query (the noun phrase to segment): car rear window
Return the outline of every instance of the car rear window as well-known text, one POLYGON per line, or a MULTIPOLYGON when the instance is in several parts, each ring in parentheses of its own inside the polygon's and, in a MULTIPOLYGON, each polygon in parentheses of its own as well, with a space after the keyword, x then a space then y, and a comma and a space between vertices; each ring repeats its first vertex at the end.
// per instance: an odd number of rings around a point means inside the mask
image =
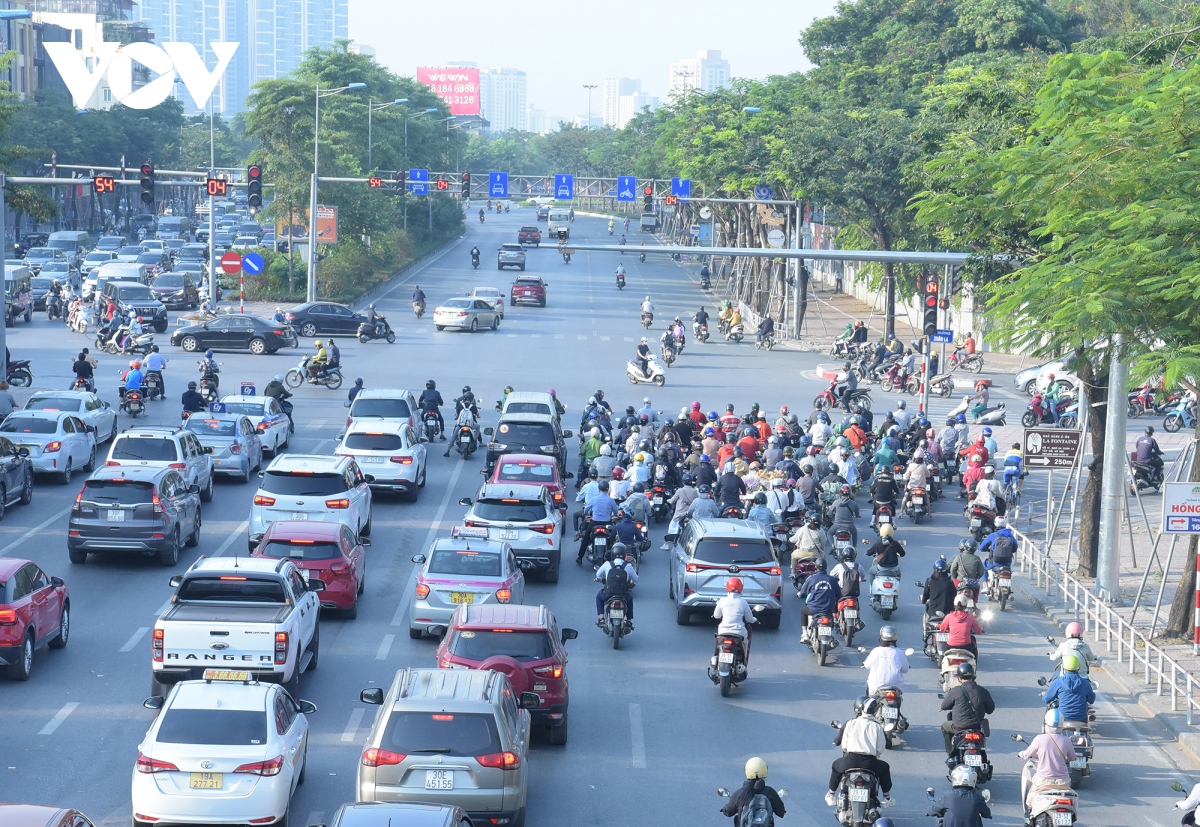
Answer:
POLYGON ((407 418, 412 414, 406 400, 401 398, 369 398, 367 399, 356 399, 351 410, 351 418, 367 417, 390 418, 394 419, 407 418))
POLYGON ((555 467, 549 463, 517 462, 501 462, 497 480, 549 485, 553 483, 555 478, 555 467))
POLYGON ((552 412, 547 404, 538 402, 511 402, 506 404, 505 409, 505 413, 550 415, 552 412))
POLYGON ((496 440, 507 445, 546 446, 553 446, 557 442, 553 428, 550 424, 503 422, 496 429, 496 440))
POLYGON ((35 397, 26 402, 25 410, 68 411, 79 411, 83 401, 79 398, 63 397, 35 397))
POLYGON ((321 560, 336 559, 341 557, 341 549, 339 544, 331 542, 305 541, 286 541, 270 540, 257 551, 263 556, 277 558, 288 557, 304 560, 321 560))
POLYGON ((505 631, 485 630, 460 630, 455 633, 449 647, 450 654, 469 660, 482 661, 494 656, 507 656, 519 661, 533 661, 547 659, 554 656, 554 649, 548 634, 541 630, 524 631, 520 630, 505 631))
POLYGON ((47 277, 40 277, 33 277, 30 282, 32 289, 50 289, 53 283, 54 279, 47 277))
POLYGON ((187 420, 185 428, 200 435, 219 436, 234 436, 236 432, 236 422, 232 420, 212 419, 203 419, 193 415, 187 420))
POLYGON ((728 564, 765 564, 774 560, 769 544, 756 540, 731 540, 719 538, 707 538, 699 541, 693 558, 707 563, 728 564))
POLYGON ((136 286, 118 288, 118 299, 121 301, 156 301, 157 299, 152 290, 146 286, 136 286))
POLYGON ((472 303, 470 300, 464 299, 450 299, 443 303, 441 307, 452 308, 469 308, 472 303))
POLYGON ((546 515, 546 509, 543 502, 536 500, 504 499, 490 499, 477 501, 474 511, 474 515, 483 520, 502 522, 533 522, 545 519, 546 515))
POLYGON ((134 481, 93 479, 86 482, 82 494, 82 500, 103 505, 113 504, 124 505, 152 504, 154 493, 152 483, 145 481, 134 481))
POLYGON ((265 711, 233 710, 206 710, 171 708, 165 712, 156 737, 157 742, 166 743, 209 745, 250 746, 264 745, 267 741, 267 717, 265 711))
POLYGON ((177 447, 174 441, 168 438, 154 437, 140 437, 126 436, 120 438, 112 450, 110 459, 117 460, 132 460, 174 462, 178 459, 177 447))
POLYGON ((232 575, 216 576, 218 575, 187 578, 180 586, 177 593, 178 600, 195 601, 247 602, 266 603, 285 603, 285 596, 281 580, 263 579, 232 575))
POLYGON ((501 557, 498 553, 467 550, 438 550, 433 552, 428 567, 428 573, 435 574, 490 577, 499 577, 502 572, 501 557))
POLYGON ((484 714, 412 712, 394 712, 389 719, 382 746, 405 755, 427 755, 442 754, 454 756, 475 756, 492 754, 501 750, 498 734, 493 716, 484 714))
POLYGON ((518 278, 515 283, 517 287, 537 287, 541 286, 541 282, 539 279, 525 278, 518 278))
POLYGON ((404 446, 402 438, 398 434, 380 433, 370 433, 354 432, 346 435, 343 444, 345 448, 352 449, 379 451, 402 450, 404 446))
POLYGON ((181 275, 168 275, 164 274, 156 278, 154 284, 159 287, 182 287, 184 284, 184 277, 181 275))
POLYGON ((23 434, 53 434, 57 432, 58 424, 56 420, 31 417, 9 416, 0 426, 0 432, 23 434))
POLYGON ((225 402, 225 409, 226 413, 239 414, 255 417, 261 417, 264 413, 264 403, 225 402))
POLYGON ((340 493, 346 491, 345 480, 340 473, 292 473, 276 471, 268 471, 263 478, 261 489, 269 493, 292 496, 321 496, 340 493))

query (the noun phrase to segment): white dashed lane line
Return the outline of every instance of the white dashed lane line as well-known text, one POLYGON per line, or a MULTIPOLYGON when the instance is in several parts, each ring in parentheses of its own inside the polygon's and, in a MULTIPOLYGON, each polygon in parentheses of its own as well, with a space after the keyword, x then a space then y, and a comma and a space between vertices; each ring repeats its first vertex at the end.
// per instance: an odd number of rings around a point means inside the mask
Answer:
POLYGON ((365 713, 365 709, 359 708, 351 711, 348 723, 340 739, 342 743, 353 743, 355 739, 365 713))
POLYGON ((80 704, 77 702, 69 702, 39 731, 38 735, 47 736, 53 734, 67 718, 80 704))
POLYGON ((376 655, 376 660, 386 660, 395 637, 392 633, 384 636, 376 655))
POLYGON ((140 627, 119 650, 120 653, 128 653, 134 649, 149 630, 149 627, 140 627))

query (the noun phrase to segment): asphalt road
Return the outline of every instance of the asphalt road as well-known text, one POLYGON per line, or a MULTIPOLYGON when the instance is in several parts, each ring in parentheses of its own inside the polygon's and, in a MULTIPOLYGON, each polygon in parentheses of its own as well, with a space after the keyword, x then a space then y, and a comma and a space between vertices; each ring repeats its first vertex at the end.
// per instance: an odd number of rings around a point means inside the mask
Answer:
MULTIPOLYGON (((544 603, 581 637, 569 643, 572 727, 566 748, 535 742, 528 813, 529 825, 721 823, 715 787, 740 784, 744 760, 757 753, 770 762, 772 783, 792 790, 785 824, 835 824, 822 798, 833 758, 831 719, 844 720, 864 686, 863 655, 841 649, 823 670, 799 643, 799 603, 787 590, 782 628, 754 636, 750 679, 725 700, 705 676, 713 627, 700 623, 678 627, 667 593, 665 560, 656 531, 638 589, 637 629, 615 652, 595 627, 591 571, 566 564, 560 584, 531 583, 525 601, 544 603)), ((362 375, 368 387, 421 387, 432 377, 448 399, 470 383, 488 411, 505 384, 538 391, 553 386, 569 406, 570 427, 590 392, 602 387, 617 411, 647 396, 668 414, 698 399, 706 410, 760 403, 769 413, 786 403, 803 415, 824 383, 811 378, 818 354, 756 351, 751 342, 690 344, 662 389, 629 386, 624 366, 641 334, 637 307, 649 293, 663 318, 715 304, 675 262, 625 256, 629 288, 616 291, 613 254, 578 254, 568 266, 553 250, 530 251, 528 271, 549 281, 549 307, 510 307, 498 332, 434 333, 431 316, 415 320, 409 302, 412 282, 419 282, 433 305, 474 285, 506 287, 516 274, 494 271, 494 249, 533 217, 523 209, 479 225, 472 216, 465 239, 377 303, 398 331, 396 344, 341 342, 347 381, 362 375), (473 242, 483 250, 483 265, 473 273, 466 253, 473 242)), ((66 557, 66 515, 79 479, 67 488, 39 482, 32 505, 10 509, 0 525, 0 554, 30 558, 70 583, 74 611, 71 644, 63 651, 38 650, 32 678, 25 684, 1 683, 0 799, 77 806, 104 826, 130 823, 130 781, 137 745, 154 715, 139 705, 149 688, 148 630, 169 596, 168 573, 155 563, 107 557, 73 567, 66 557)), ((302 696, 315 702, 307 781, 293 801, 293 824, 319 823, 354 795, 355 766, 373 713, 357 701, 360 688, 387 685, 397 668, 434 665, 432 640, 413 641, 404 633, 414 565, 409 559, 455 523, 480 481, 481 454, 467 462, 432 452, 428 486, 414 505, 377 496, 365 594, 357 620, 324 619, 320 668, 302 678, 302 696)), ((917 531, 901 520, 898 536, 908 540, 902 607, 894 617, 904 646, 915 646, 904 710, 912 725, 902 746, 890 752, 898 806, 886 814, 901 824, 924 823, 926 786, 946 790, 935 667, 919 653, 921 613, 913 581, 926 576, 937 553, 950 554, 965 530, 957 504, 935 505, 935 518, 917 531)), ((1037 732, 1042 713, 1035 678, 1048 672, 1044 635, 1057 632, 1022 600, 994 620, 981 644, 980 682, 992 691, 1001 709, 992 719, 993 796, 997 824, 1021 824, 1017 801, 1020 764, 1009 734, 1037 732)), ((1083 785, 1080 823, 1090 825, 1168 824, 1177 750, 1154 746, 1162 731, 1135 709, 1126 709, 1101 701, 1094 773, 1083 785)), ((87 341, 41 319, 8 330, 13 358, 33 357, 37 387, 66 387, 71 355, 87 341)), ((184 556, 180 570, 200 555, 242 554, 252 484, 222 483, 204 513, 203 542, 184 556)), ((292 451, 331 453, 343 422, 345 393, 306 387, 298 392, 292 451)), ((297 363, 302 349, 261 357, 224 353, 224 385, 250 379, 260 384, 297 363)), ((177 423, 179 394, 194 371, 194 358, 167 346, 169 401, 152 403, 148 423, 177 423)), ((115 374, 123 360, 106 357, 98 374, 105 397, 115 402, 115 374)), ((579 218, 573 230, 578 239, 608 240, 602 220, 579 218)), ((863 643, 872 643, 881 621, 865 608, 863 643)), ((935 400, 933 414, 945 413, 952 401, 935 400)))

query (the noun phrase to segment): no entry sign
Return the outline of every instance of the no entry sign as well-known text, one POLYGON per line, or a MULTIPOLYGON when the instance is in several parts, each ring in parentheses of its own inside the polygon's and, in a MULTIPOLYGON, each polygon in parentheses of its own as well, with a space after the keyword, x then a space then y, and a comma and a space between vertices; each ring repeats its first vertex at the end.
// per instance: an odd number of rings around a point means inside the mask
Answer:
POLYGON ((220 261, 220 266, 225 273, 231 275, 237 274, 242 269, 242 260, 240 255, 233 251, 228 251, 221 256, 220 261))

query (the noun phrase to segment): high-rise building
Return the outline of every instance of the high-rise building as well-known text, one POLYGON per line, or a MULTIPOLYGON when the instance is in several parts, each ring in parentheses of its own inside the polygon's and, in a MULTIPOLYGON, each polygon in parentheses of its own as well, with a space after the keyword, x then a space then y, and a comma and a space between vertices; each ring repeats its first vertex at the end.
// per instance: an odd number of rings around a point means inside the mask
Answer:
POLYGON ((527 77, 524 71, 507 68, 480 69, 480 98, 481 114, 490 124, 491 132, 503 133, 511 130, 528 131, 527 77))
POLYGON ((652 112, 656 111, 660 104, 659 98, 651 96, 643 92, 637 92, 633 94, 621 96, 618 100, 618 111, 615 126, 621 130, 635 117, 643 112, 647 108, 652 112))
POLYGON ((604 85, 604 95, 603 124, 610 126, 619 126, 619 98, 632 95, 640 91, 641 87, 641 81, 635 78, 605 78, 604 85))
POLYGON ((729 62, 722 59, 720 50, 702 50, 697 53, 697 57, 674 62, 670 66, 669 93, 672 97, 693 90, 708 92, 729 85, 731 78, 729 62))
POLYGON ((529 104, 527 118, 527 131, 537 134, 542 134, 546 132, 546 111, 529 104))
MULTIPOLYGON (((195 46, 211 70, 215 65, 215 56, 207 45, 214 40, 241 43, 215 92, 214 105, 218 112, 228 115, 241 111, 252 86, 259 81, 284 76, 297 68, 307 50, 316 46, 329 46, 336 40, 348 38, 348 0, 139 0, 134 12, 135 18, 146 22, 153 31, 157 42, 188 42, 195 46)), ((188 111, 194 113, 195 107, 183 90, 176 90, 188 111)))

